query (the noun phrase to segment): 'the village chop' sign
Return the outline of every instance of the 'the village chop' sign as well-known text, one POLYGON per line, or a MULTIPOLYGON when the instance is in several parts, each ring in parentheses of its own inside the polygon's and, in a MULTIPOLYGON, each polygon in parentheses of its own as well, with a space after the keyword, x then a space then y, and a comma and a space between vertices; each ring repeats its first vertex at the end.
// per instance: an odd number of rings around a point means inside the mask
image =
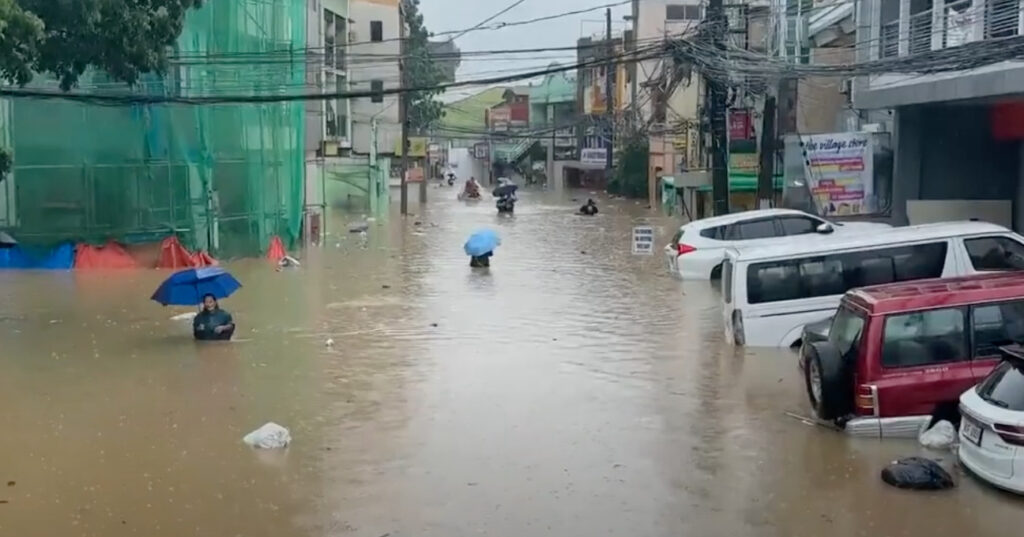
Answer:
POLYGON ((653 255, 654 251, 654 231, 652 226, 639 226, 633 228, 632 237, 632 253, 635 255, 653 255))

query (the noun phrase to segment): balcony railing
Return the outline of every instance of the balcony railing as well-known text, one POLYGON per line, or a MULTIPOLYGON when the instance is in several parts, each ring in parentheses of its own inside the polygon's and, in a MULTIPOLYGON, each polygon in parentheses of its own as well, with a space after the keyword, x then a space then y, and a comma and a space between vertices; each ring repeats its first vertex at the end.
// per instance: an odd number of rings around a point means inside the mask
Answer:
MULTIPOLYGON (((879 29, 878 56, 885 58, 916 54, 960 46, 969 42, 1017 36, 1024 34, 1024 11, 1021 0, 961 0, 946 2, 939 0, 926 0, 920 3, 928 7, 911 12, 905 25, 899 18, 881 23, 879 29)), ((912 11, 920 5, 915 1, 910 4, 912 11)))

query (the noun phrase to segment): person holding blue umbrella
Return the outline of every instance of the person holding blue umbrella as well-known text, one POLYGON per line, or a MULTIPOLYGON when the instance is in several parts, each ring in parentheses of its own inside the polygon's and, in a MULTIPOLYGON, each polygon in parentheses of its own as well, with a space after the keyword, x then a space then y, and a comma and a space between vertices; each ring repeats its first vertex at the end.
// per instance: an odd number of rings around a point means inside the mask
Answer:
POLYGON ((230 340, 235 329, 235 324, 231 314, 219 307, 218 300, 229 296, 240 288, 241 284, 221 267, 206 267, 180 271, 174 274, 161 284, 151 298, 164 305, 200 305, 201 309, 193 321, 193 333, 196 340, 230 340))
POLYGON ((474 268, 485 268, 490 266, 490 259, 493 255, 494 251, 501 243, 497 233, 489 229, 484 229, 476 232, 470 236, 464 246, 464 251, 471 258, 470 262, 470 266, 474 268))
POLYGON ((203 298, 203 308, 193 321, 193 333, 196 340, 230 340, 235 330, 235 326, 232 315, 219 307, 219 303, 213 294, 206 294, 203 298))

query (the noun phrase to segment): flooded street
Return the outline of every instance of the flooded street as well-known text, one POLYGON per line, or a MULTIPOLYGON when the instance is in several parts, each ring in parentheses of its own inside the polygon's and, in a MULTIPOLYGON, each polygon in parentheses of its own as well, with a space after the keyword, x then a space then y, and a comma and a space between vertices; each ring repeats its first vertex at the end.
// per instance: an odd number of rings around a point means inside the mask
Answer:
POLYGON ((166 273, 0 273, 0 535, 5 536, 461 536, 846 536, 1007 535, 1022 519, 1024 502, 981 485, 958 470, 955 491, 916 494, 887 488, 877 474, 893 458, 924 453, 913 441, 851 439, 786 416, 809 413, 793 352, 735 349, 723 343, 719 296, 707 283, 682 283, 665 272, 660 248, 674 232, 673 220, 653 217, 660 249, 652 259, 630 255, 630 229, 649 213, 633 202, 599 200, 602 213, 593 219, 573 215, 577 203, 548 194, 525 193, 513 219, 497 219, 492 203, 455 203, 453 190, 434 191, 432 204, 418 217, 372 224, 365 246, 340 215, 327 222, 332 231, 324 248, 304 253, 302 269, 276 272, 257 259, 227 266, 246 287, 224 303, 239 324, 235 343, 194 344, 189 325, 169 318, 186 310, 162 308, 148 298, 166 273), (483 225, 496 229, 504 239, 489 272, 471 271, 461 246, 468 234, 483 225), (241 443, 241 437, 269 420, 290 428, 295 443, 285 452, 254 452, 241 443))

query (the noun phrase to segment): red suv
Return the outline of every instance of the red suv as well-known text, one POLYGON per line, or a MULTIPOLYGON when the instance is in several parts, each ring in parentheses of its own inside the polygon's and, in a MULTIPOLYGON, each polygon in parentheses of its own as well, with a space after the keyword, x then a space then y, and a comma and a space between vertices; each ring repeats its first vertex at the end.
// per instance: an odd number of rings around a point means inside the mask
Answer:
POLYGON ((852 434, 878 436, 914 436, 936 416, 956 422, 959 395, 983 379, 1000 361, 999 347, 1024 340, 1024 273, 1001 273, 876 286, 852 290, 845 295, 830 328, 828 340, 806 344, 800 351, 808 396, 818 418, 835 423, 852 434))

